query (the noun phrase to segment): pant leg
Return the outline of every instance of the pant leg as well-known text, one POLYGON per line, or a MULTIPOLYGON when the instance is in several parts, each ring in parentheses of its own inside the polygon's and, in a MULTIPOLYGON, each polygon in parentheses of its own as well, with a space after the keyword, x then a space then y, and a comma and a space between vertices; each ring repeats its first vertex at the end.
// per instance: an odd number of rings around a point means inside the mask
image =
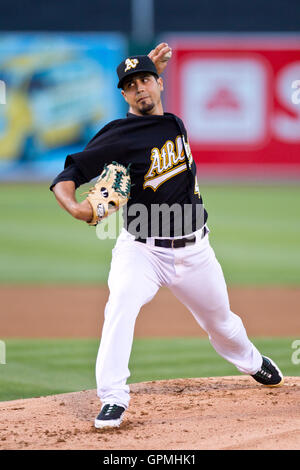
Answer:
POLYGON ((123 240, 117 243, 116 247, 113 251, 111 267, 108 282, 110 293, 105 309, 105 316, 101 340, 96 362, 97 394, 103 403, 116 403, 127 408, 129 403, 129 386, 125 384, 130 374, 128 366, 133 341, 135 321, 142 306, 153 298, 159 288, 159 283, 151 259, 151 255, 138 242, 123 240))
POLYGON ((227 289, 222 270, 209 243, 209 238, 207 236, 192 247, 181 249, 177 256, 178 260, 176 271, 176 277, 169 287, 177 298, 188 307, 198 323, 208 334, 210 342, 214 348, 222 357, 235 365, 240 372, 254 374, 260 368, 262 361, 262 356, 249 339, 240 317, 231 311, 229 302, 227 289))

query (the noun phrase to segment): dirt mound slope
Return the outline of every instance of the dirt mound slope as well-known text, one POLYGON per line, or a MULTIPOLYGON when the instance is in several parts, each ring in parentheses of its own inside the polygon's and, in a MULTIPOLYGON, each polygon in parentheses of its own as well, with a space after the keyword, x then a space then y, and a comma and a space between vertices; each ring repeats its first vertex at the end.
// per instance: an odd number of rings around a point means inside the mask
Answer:
POLYGON ((65 449, 122 450, 239 449, 300 449, 300 377, 287 377, 283 386, 276 388, 263 387, 248 376, 240 376, 168 380, 131 384, 131 402, 120 428, 111 430, 96 430, 93 425, 93 421, 100 408, 100 403, 95 390, 4 402, 0 403, 1 422, 0 427, 0 449, 65 449))

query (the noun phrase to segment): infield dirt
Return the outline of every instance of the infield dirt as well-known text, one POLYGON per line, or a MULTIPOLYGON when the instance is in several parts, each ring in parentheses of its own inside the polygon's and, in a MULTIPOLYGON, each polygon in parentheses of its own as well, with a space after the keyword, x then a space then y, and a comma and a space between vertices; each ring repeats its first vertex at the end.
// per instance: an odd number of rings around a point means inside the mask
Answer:
MULTIPOLYGON (((16 337, 100 337, 104 315, 104 309, 109 293, 107 287, 99 286, 57 286, 53 285, 45 286, 25 286, 1 285, 0 289, 1 307, 1 338, 16 337)), ((233 287, 229 289, 229 296, 232 310, 242 318, 249 336, 294 336, 299 330, 300 287, 281 287, 233 287)), ((206 336, 205 332, 200 328, 191 314, 167 289, 163 288, 158 293, 153 300, 142 308, 136 322, 135 337, 171 337, 206 336)))
MULTIPOLYGON (((220 377, 146 382, 131 385, 131 402, 120 428, 112 430, 96 430, 92 423, 101 406, 95 390, 4 402, 0 402, 0 449, 60 449, 129 450, 220 449, 300 449, 300 377, 287 377, 283 386, 278 388, 269 388, 261 386, 248 376, 220 377)), ((100 337, 103 320, 103 311, 108 295, 108 288, 73 286, 45 286, 41 287, 17 286, 2 286, 0 290, 1 302, 1 337, 100 337)), ((232 310, 241 316, 250 336, 293 336, 298 332, 300 296, 300 288, 235 288, 229 289, 232 310)), ((206 336, 187 310, 166 290, 162 289, 151 303, 143 307, 136 325, 135 336, 206 336)))
POLYGON ((300 449, 300 378, 288 377, 281 388, 269 388, 261 386, 248 376, 229 377, 186 379, 140 383, 131 386, 131 402, 120 428, 107 430, 96 430, 93 425, 93 420, 99 410, 99 403, 94 390, 45 397, 20 400, 1 403, 0 449, 42 449, 129 450, 141 449, 146 450, 217 449, 300 449))

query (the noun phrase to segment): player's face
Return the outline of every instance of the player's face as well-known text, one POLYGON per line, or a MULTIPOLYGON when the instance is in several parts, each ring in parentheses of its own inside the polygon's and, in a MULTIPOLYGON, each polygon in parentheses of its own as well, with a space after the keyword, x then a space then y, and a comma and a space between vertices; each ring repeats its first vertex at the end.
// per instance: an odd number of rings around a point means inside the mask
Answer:
POLYGON ((124 98, 130 107, 130 111, 137 115, 162 114, 161 93, 163 90, 163 83, 161 78, 156 78, 154 75, 146 73, 142 73, 140 74, 135 74, 130 78, 124 82, 122 93, 124 98))

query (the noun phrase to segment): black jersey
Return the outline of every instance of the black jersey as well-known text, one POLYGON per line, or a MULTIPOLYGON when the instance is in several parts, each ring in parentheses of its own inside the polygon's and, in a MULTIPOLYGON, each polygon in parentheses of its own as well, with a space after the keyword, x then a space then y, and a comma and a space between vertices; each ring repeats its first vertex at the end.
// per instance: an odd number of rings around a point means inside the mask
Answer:
POLYGON ((197 182, 195 161, 193 161, 184 125, 178 117, 170 113, 162 115, 138 116, 128 113, 127 118, 115 120, 106 125, 95 135, 82 152, 68 155, 65 162, 65 170, 54 179, 50 189, 60 181, 71 180, 75 182, 76 187, 89 181, 100 174, 105 164, 115 161, 126 166, 130 163, 130 172, 132 187, 129 201, 123 209, 124 225, 127 230, 134 234, 138 233, 142 238, 146 236, 177 236, 186 235, 201 228, 207 220, 207 213, 204 207, 197 182))

